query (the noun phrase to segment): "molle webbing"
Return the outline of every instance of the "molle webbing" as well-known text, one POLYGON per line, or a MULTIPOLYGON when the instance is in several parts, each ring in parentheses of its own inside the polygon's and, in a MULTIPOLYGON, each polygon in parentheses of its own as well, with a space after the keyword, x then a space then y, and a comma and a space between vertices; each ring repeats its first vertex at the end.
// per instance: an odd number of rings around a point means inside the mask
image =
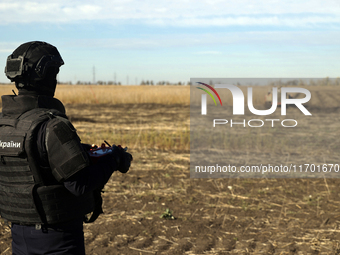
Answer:
POLYGON ((86 213, 90 213, 93 209, 94 201, 93 194, 89 193, 79 197, 74 196, 65 188, 63 184, 57 185, 46 186, 41 174, 43 170, 41 169, 37 160, 39 158, 36 147, 37 139, 37 131, 41 124, 58 116, 67 117, 57 111, 45 109, 37 108, 22 114, 18 119, 0 118, 0 206, 0 211, 1 217, 13 223, 28 224, 53 224, 64 222, 83 217, 86 213))
POLYGON ((32 201, 32 190, 34 186, 34 179, 27 163, 27 160, 21 159, 13 162, 13 158, 6 157, 4 165, 2 161, 0 164, 0 211, 3 218, 10 220, 14 222, 29 223, 39 223, 41 220, 32 201))
POLYGON ((12 222, 28 224, 41 223, 41 218, 34 202, 33 195, 34 189, 37 184, 42 182, 37 167, 37 163, 28 161, 27 155, 26 151, 34 150, 32 142, 36 128, 39 124, 49 119, 46 110, 37 109, 25 114, 18 119, 0 118, 0 182, 0 211, 2 217, 12 222))
POLYGON ((93 208, 94 200, 92 193, 88 193, 81 196, 77 197, 73 195, 62 185, 53 185, 51 186, 45 186, 37 188, 38 197, 39 201, 36 202, 41 204, 45 216, 46 214, 46 220, 49 224, 53 224, 66 221, 71 220, 75 218, 79 218, 84 217, 85 214, 92 212, 93 208))

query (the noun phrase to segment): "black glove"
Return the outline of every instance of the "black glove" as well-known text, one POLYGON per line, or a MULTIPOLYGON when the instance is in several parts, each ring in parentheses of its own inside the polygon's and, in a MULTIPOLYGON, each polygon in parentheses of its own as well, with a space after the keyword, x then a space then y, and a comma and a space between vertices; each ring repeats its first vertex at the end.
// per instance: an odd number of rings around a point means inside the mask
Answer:
POLYGON ((133 159, 132 155, 129 153, 124 149, 122 147, 113 145, 112 148, 113 149, 112 154, 117 163, 117 167, 118 169, 121 173, 125 173, 129 170, 131 163, 131 162, 133 159))

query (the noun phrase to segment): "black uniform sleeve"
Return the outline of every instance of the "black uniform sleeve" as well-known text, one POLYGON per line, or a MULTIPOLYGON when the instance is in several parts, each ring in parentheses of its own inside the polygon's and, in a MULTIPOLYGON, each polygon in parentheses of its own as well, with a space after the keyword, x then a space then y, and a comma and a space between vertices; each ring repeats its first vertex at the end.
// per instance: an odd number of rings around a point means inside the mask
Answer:
MULTIPOLYGON (((114 158, 110 155, 106 155, 99 160, 96 164, 87 165, 67 178, 63 182, 65 187, 74 195, 79 196, 92 191, 96 189, 101 189, 107 182, 114 171, 117 170, 117 164, 114 158)), ((51 127, 54 123, 49 123, 50 121, 43 124, 40 129, 38 133, 37 146, 40 157, 41 166, 46 167, 50 164, 51 160, 49 159, 54 156, 49 154, 46 147, 46 136, 52 134, 47 134, 47 127, 51 127)), ((78 150, 84 151, 83 147, 80 142, 79 138, 78 150)), ((85 155, 88 161, 88 155, 85 155)))
POLYGON ((79 196, 92 191, 96 189, 102 189, 103 187, 108 181, 113 172, 118 168, 116 162, 111 155, 107 155, 99 160, 96 164, 88 166, 69 178, 64 182, 64 186, 74 195, 79 196))
POLYGON ((53 174, 57 181, 62 182, 75 174, 79 171, 86 167, 90 165, 89 159, 80 142, 80 139, 77 134, 75 129, 71 123, 67 119, 60 117, 56 117, 49 121, 46 126, 46 133, 45 144, 48 156, 48 160, 53 174))

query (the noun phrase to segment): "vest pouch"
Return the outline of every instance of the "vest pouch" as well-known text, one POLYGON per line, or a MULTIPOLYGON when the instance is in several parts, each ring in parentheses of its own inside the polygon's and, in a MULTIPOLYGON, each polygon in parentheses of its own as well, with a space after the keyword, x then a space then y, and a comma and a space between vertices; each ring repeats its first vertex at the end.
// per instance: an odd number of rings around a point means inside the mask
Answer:
POLYGON ((83 218, 87 214, 93 211, 94 207, 94 198, 92 192, 85 194, 81 196, 75 196, 70 192, 62 185, 52 185, 50 186, 42 186, 37 188, 38 201, 36 201, 38 205, 43 211, 46 219, 42 220, 49 224, 53 224, 58 223, 69 221, 76 219, 83 218))
POLYGON ((26 133, 25 135, 5 135, 1 134, 0 137, 0 155, 3 156, 21 156, 24 152, 24 145, 26 133))
POLYGON ((32 200, 31 192, 32 194, 33 185, 27 185, 9 184, 0 186, 0 205, 1 217, 13 223, 33 224, 40 223, 41 219, 37 213, 36 208, 32 200))

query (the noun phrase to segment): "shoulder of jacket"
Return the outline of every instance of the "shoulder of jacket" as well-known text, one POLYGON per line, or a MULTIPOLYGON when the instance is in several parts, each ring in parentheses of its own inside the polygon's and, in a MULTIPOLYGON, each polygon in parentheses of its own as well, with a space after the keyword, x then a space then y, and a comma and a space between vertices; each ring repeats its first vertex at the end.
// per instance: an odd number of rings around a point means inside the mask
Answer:
POLYGON ((67 116, 62 113, 58 111, 49 109, 40 108, 36 108, 26 112, 23 114, 17 119, 18 123, 17 127, 25 130, 34 129, 40 124, 44 122, 48 123, 52 120, 56 119, 60 120, 64 120, 68 121, 67 116))
POLYGON ((80 139, 77 134, 75 128, 69 120, 60 116, 56 116, 47 122, 46 127, 46 134, 47 142, 46 140, 47 143, 49 139, 55 140, 51 137, 55 137, 63 144, 73 139, 75 139, 80 140, 80 139))
POLYGON ((66 118, 62 116, 50 115, 50 119, 47 124, 47 128, 57 128, 57 129, 61 127, 65 127, 66 128, 71 130, 69 131, 75 132, 76 130, 72 123, 66 118))

